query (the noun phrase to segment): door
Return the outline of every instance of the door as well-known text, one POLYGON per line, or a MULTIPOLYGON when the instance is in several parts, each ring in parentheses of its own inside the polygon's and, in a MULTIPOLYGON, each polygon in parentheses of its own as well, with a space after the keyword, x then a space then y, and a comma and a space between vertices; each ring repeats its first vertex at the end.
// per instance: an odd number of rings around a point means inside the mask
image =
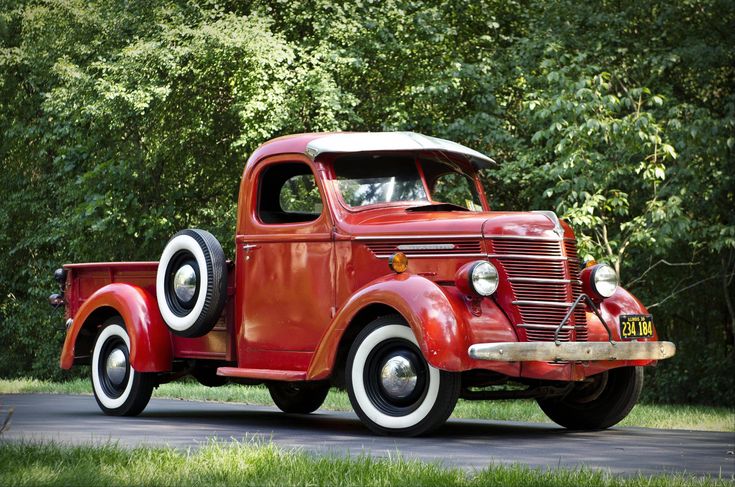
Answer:
POLYGON ((261 164, 256 170, 250 190, 256 193, 256 198, 251 200, 252 207, 246 217, 250 220, 245 234, 238 237, 238 271, 243 273, 241 282, 244 286, 241 313, 242 321, 238 338, 239 367, 276 370, 305 371, 322 336, 331 321, 334 302, 334 275, 332 225, 312 166, 305 161, 277 161, 261 164))

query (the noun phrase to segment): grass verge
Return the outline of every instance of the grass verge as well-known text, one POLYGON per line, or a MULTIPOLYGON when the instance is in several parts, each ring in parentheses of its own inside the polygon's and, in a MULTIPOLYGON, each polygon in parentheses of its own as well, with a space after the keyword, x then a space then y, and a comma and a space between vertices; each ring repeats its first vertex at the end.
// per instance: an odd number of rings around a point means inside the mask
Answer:
MULTIPOLYGON (((639 404, 620 425, 627 426, 673 429, 686 429, 708 431, 735 431, 735 410, 723 407, 639 404)), ((233 402, 257 405, 273 405, 267 390, 264 386, 248 386, 228 385, 216 388, 208 388, 193 382, 181 381, 161 385, 154 393, 154 397, 225 402, 233 402)), ((453 414, 454 418, 539 422, 550 422, 534 401, 530 400, 498 401, 466 401, 460 400, 453 414)), ((91 394, 91 386, 88 380, 77 379, 65 382, 50 382, 33 379, 22 379, 4 380, 0 379, 0 394, 27 393, 91 394)), ((323 409, 339 411, 348 411, 352 409, 346 393, 342 391, 332 390, 323 405, 323 409)))
POLYGON ((576 485, 633 487, 682 486, 719 486, 732 485, 727 479, 695 478, 682 475, 640 476, 625 478, 605 472, 584 469, 572 470, 559 469, 544 471, 521 466, 494 466, 483 470, 470 472, 455 468, 446 468, 439 464, 400 459, 377 459, 366 456, 352 458, 332 456, 318 457, 282 449, 272 444, 240 443, 228 444, 212 443, 194 451, 182 451, 169 448, 148 448, 126 449, 113 445, 92 446, 64 446, 56 444, 0 443, 0 486, 45 486, 68 485, 101 486, 116 485, 173 486, 236 485, 240 486, 297 485, 319 486, 323 485, 358 486, 414 485, 433 486, 559 486, 576 485))

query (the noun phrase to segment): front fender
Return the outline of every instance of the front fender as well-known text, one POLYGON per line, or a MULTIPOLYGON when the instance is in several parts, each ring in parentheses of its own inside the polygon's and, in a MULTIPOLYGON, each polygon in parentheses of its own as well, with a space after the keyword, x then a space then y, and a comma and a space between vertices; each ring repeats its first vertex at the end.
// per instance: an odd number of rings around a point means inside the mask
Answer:
POLYGON ((315 380, 327 377, 333 368, 339 343, 343 334, 358 312, 372 304, 381 304, 391 307, 404 317, 413 331, 422 352, 428 363, 439 369, 453 371, 465 370, 468 358, 466 352, 468 348, 464 323, 456 318, 460 315, 453 300, 443 290, 439 285, 419 275, 407 273, 386 275, 373 281, 359 290, 348 300, 335 317, 322 339, 310 365, 307 377, 315 380))
MULTIPOLYGON (((612 296, 606 299, 599 304, 601 314, 610 329, 613 341, 620 341, 619 317, 622 315, 635 314, 649 314, 647 308, 633 295, 622 287, 618 287, 612 296)), ((607 332, 596 316, 590 311, 587 312, 587 321, 590 341, 604 341, 608 340, 607 332)), ((653 337, 646 339, 640 339, 646 341, 658 341, 658 336, 654 322, 653 337)))
MULTIPOLYGON (((649 314, 647 308, 634 296, 622 287, 618 287, 614 294, 599 304, 600 313, 609 327, 613 341, 621 341, 619 322, 619 316, 629 314, 649 314)), ((655 364, 656 360, 620 360, 618 361, 592 361, 583 367, 577 367, 579 378, 593 375, 613 368, 627 366, 645 366, 655 364)), ((605 341, 609 339, 605 328, 594 313, 589 310, 587 312, 588 341, 605 341)), ((645 339, 638 339, 642 341, 659 341, 654 322, 653 337, 645 339)))
POLYGON ((123 283, 112 283, 99 289, 88 298, 78 310, 71 326, 67 331, 60 361, 61 368, 70 369, 74 362, 76 346, 79 332, 87 326, 96 326, 101 323, 92 323, 94 312, 102 308, 112 308, 121 316, 130 339, 130 359, 132 367, 138 372, 159 372, 171 370, 173 351, 171 334, 162 320, 155 297, 140 287, 123 283))

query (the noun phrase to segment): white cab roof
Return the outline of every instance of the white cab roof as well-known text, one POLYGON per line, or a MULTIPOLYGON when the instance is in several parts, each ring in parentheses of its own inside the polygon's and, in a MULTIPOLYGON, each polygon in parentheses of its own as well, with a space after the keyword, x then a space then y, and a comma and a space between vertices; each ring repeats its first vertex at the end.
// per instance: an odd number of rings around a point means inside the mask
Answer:
POLYGON ((315 139, 309 142, 306 147, 306 153, 313 159, 323 153, 351 153, 381 151, 412 151, 419 150, 438 151, 463 155, 479 169, 496 162, 486 155, 457 143, 447 140, 411 132, 345 132, 329 134, 315 139))

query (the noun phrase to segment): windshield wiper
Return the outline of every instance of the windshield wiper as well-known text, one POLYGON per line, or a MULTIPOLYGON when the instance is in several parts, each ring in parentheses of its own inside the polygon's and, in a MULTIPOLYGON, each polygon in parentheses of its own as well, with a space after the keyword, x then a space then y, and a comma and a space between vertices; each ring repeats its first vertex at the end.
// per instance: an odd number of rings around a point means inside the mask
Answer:
POLYGON ((443 211, 470 211, 469 209, 462 206, 450 203, 433 203, 435 204, 430 204, 412 207, 406 209, 406 211, 413 212, 420 212, 443 211))

